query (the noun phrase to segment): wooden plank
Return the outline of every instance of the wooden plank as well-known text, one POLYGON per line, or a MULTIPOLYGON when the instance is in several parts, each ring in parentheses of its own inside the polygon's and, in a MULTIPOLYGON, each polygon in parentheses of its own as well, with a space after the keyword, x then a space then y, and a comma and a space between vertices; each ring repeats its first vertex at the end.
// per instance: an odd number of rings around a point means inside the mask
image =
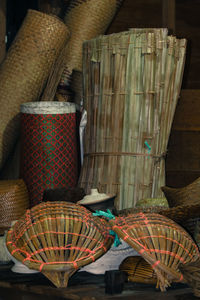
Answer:
POLYGON ((6 35, 6 0, 0 0, 0 63, 2 62, 5 56, 6 52, 6 43, 5 39, 6 35))
POLYGON ((144 28, 148 27, 149 28, 162 27, 162 9, 161 0, 150 0, 152 1, 146 0, 125 0, 122 6, 114 19, 107 32, 109 34, 128 30, 130 28, 144 28))
POLYGON ((188 89, 190 90, 182 90, 181 93, 179 101, 177 105, 173 123, 172 128, 172 130, 185 131, 200 131, 200 90, 192 90, 188 89))
POLYGON ((171 33, 175 34, 175 0, 162 0, 162 26, 168 28, 170 32, 171 33))

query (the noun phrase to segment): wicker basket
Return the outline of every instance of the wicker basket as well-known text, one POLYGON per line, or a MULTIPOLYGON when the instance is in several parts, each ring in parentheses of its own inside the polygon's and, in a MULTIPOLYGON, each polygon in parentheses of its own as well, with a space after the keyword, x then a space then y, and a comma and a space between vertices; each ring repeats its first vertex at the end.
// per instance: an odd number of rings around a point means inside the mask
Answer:
POLYGON ((125 217, 117 217, 109 221, 113 229, 119 236, 136 250, 153 268, 157 275, 157 284, 163 292, 169 285, 173 281, 180 281, 184 279, 178 268, 180 263, 186 263, 196 261, 200 256, 197 246, 187 232, 177 224, 171 220, 163 216, 156 214, 149 214, 139 213, 137 214, 131 214, 125 217))
POLYGON ((0 181, 0 233, 4 233, 4 231, 10 227, 12 221, 17 220, 21 217, 29 206, 29 201, 27 188, 23 180, 21 179, 17 179, 19 180, 4 180, 0 181))
POLYGON ((93 216, 87 209, 76 204, 64 202, 46 202, 38 205, 27 211, 25 215, 11 228, 7 235, 7 247, 10 253, 18 260, 22 262, 31 269, 39 270, 41 272, 58 287, 66 287, 68 283, 68 278, 81 267, 94 261, 106 252, 111 246, 113 239, 109 234, 109 227, 107 222, 98 218, 93 216))
POLYGON ((179 267, 179 268, 183 275, 186 282, 192 287, 194 294, 196 297, 200 297, 200 260, 198 259, 197 261, 186 264, 181 264, 179 267))
POLYGON ((154 284, 154 286, 157 282, 157 278, 156 274, 150 264, 145 261, 141 256, 129 256, 120 264, 119 268, 120 270, 125 272, 128 276, 128 280, 132 282, 142 283, 149 284, 154 284))
POLYGON ((66 69, 63 74, 61 81, 61 85, 67 85, 69 79, 73 69, 75 70, 82 71, 82 45, 83 41, 88 40, 97 36, 104 33, 108 27, 117 11, 123 0, 100 0, 72 0, 69 5, 64 19, 65 23, 68 27, 71 33, 70 39, 67 45, 67 49, 65 59, 66 65, 66 69))
POLYGON ((36 101, 39 97, 45 84, 51 68, 60 51, 64 46, 69 35, 69 31, 64 23, 60 21, 57 17, 48 15, 34 10, 29 10, 21 27, 13 43, 10 48, 4 61, 1 66, 0 73, 0 104, 1 108, 0 117, 1 121, 0 126, 0 170, 15 142, 19 132, 19 107, 21 103, 29 101, 36 101))
POLYGON ((78 178, 78 163, 76 127, 76 108, 74 103, 44 102, 29 102, 21 105, 21 161, 20 169, 21 175, 27 185, 30 199, 31 207, 41 202, 42 200, 44 190, 52 188, 75 188, 78 178))

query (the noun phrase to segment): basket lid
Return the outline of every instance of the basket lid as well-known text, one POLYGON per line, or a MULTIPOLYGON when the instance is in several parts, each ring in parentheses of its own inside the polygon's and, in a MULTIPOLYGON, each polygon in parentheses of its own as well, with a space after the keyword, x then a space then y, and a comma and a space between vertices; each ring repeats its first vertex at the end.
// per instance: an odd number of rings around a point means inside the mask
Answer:
POLYGON ((34 102, 24 103, 20 105, 20 109, 21 113, 38 114, 58 114, 75 113, 76 111, 76 107, 74 103, 66 102, 45 101, 44 101, 40 101, 42 102, 34 102))
POLYGON ((99 194, 98 189, 91 189, 91 193, 85 196, 82 200, 78 201, 78 203, 84 205, 88 204, 92 204, 102 202, 114 197, 116 196, 111 194, 100 193, 99 194))

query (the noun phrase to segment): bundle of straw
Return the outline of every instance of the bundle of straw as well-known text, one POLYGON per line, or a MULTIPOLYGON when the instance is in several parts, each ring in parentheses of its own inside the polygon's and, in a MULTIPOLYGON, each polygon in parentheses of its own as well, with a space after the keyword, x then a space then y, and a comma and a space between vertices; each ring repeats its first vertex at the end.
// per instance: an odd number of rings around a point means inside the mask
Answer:
POLYGON ((58 287, 66 287, 70 276, 76 272, 79 268, 94 261, 106 252, 110 247, 113 241, 113 237, 109 233, 110 228, 107 222, 98 218, 93 216, 92 213, 85 208, 75 204, 64 202, 46 202, 32 208, 31 210, 27 210, 23 217, 17 221, 7 234, 7 247, 9 251, 16 259, 25 264, 28 268, 37 270, 41 272, 58 287))
POLYGON ((83 80, 84 106, 88 115, 88 121, 85 136, 85 156, 79 184, 88 192, 95 186, 102 192, 117 194, 116 207, 120 209, 134 207, 139 199, 148 198, 160 198, 164 196, 159 188, 165 184, 165 156, 173 118, 180 90, 185 58, 186 39, 180 40, 168 35, 167 29, 131 29, 131 31, 99 37, 84 43, 83 50, 83 64, 84 76, 83 80))

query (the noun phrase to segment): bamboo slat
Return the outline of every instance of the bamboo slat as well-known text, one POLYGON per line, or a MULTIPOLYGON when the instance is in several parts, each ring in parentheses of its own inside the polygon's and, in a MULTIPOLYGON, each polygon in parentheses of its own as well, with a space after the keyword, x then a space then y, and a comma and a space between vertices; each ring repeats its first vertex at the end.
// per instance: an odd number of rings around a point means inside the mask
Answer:
POLYGON ((85 155, 79 183, 89 194, 91 188, 97 188, 102 192, 116 194, 116 209, 121 209, 134 207, 138 200, 145 198, 159 198, 164 197, 160 188, 165 184, 165 156, 172 123, 181 85, 185 58, 186 40, 168 36, 168 29, 132 29, 128 31, 99 37, 85 42, 83 46, 83 86, 84 106, 87 111, 88 119, 85 135, 85 155))

